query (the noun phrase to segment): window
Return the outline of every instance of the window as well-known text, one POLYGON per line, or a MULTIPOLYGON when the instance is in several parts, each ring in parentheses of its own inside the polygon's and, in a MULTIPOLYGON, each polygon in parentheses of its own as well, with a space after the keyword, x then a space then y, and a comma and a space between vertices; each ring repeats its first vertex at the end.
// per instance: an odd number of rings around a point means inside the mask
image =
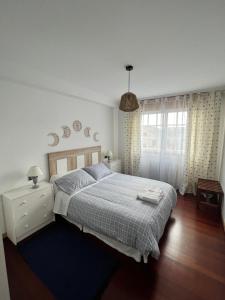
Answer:
POLYGON ((187 111, 169 111, 167 112, 151 112, 142 114, 141 125, 141 138, 142 152, 158 152, 163 151, 169 154, 182 153, 184 152, 185 142, 185 136, 187 117, 187 111))
POLYGON ((142 129, 142 147, 143 151, 158 151, 160 147, 160 141, 159 136, 161 136, 162 126, 162 114, 160 113, 146 113, 142 115, 142 129))

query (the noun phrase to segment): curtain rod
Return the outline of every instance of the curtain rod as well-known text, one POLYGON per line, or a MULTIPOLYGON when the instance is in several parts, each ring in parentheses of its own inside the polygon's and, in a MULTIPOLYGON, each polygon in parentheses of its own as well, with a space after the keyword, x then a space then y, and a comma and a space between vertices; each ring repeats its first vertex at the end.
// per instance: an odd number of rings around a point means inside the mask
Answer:
POLYGON ((148 100, 152 100, 160 98, 171 98, 175 97, 180 96, 180 97, 185 96, 192 94, 208 94, 212 92, 225 92, 225 87, 222 87, 220 88, 205 90, 192 91, 179 93, 172 94, 168 94, 155 96, 141 98, 140 101, 148 100))

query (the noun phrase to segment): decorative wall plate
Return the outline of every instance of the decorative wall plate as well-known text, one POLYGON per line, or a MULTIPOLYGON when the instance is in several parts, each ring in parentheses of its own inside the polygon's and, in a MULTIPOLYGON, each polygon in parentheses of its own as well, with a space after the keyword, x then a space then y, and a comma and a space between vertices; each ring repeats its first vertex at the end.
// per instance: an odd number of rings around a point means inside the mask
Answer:
POLYGON ((90 137, 90 132, 91 128, 90 127, 86 127, 84 130, 84 133, 85 137, 90 137))
POLYGON ((53 147, 58 145, 59 143, 59 136, 55 133, 49 133, 48 136, 52 136, 53 137, 53 141, 50 145, 49 143, 48 145, 53 147))
POLYGON ((93 140, 96 142, 100 141, 99 140, 97 137, 97 135, 99 135, 98 131, 97 133, 96 131, 93 135, 93 140))
POLYGON ((79 120, 75 120, 73 123, 73 127, 74 131, 80 131, 82 128, 82 124, 79 120))
POLYGON ((71 134, 71 129, 67 126, 62 126, 63 131, 63 135, 62 138, 69 138, 71 134))
MULTIPOLYGON (((57 133, 50 133, 46 136, 49 136, 53 138, 52 143, 47 144, 52 147, 57 146, 59 143, 60 139, 57 133)), ((69 138, 71 135, 71 131, 70 127, 65 125, 61 127, 63 131, 62 139, 63 138, 69 138)), ((82 127, 82 123, 78 120, 75 120, 73 123, 73 127, 74 131, 78 132, 81 131, 82 127)), ((84 136, 88 138, 89 137, 91 137, 91 127, 85 127, 83 133, 84 131, 84 136)), ((94 132, 92 136, 92 137, 95 142, 99 142, 99 137, 98 139, 99 133, 100 132, 94 132)))

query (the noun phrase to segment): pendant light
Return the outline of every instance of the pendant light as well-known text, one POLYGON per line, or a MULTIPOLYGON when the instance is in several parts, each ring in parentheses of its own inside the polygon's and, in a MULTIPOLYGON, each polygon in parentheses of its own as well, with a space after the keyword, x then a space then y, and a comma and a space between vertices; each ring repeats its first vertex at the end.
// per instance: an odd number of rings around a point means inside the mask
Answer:
POLYGON ((128 79, 128 92, 127 92, 121 96, 121 99, 119 109, 125 112, 130 112, 134 111, 139 108, 139 106, 136 95, 130 92, 130 71, 134 70, 132 65, 128 65, 124 68, 129 72, 128 79))

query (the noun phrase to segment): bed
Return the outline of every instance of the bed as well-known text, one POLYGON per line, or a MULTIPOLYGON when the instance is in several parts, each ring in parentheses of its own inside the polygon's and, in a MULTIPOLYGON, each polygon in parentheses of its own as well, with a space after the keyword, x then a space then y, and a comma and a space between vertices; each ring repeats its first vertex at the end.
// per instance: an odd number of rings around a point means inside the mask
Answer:
MULTIPOLYGON (((55 186, 55 201, 54 212, 61 215, 70 222, 74 224, 82 231, 90 233, 124 254, 129 256, 140 262, 143 257, 143 262, 147 262, 149 254, 158 260, 160 253, 158 243, 163 234, 167 222, 170 216, 172 210, 175 206, 177 197, 176 192, 173 187, 166 183, 149 179, 122 174, 114 172, 110 174, 76 192, 69 195, 55 186), (137 199, 137 194, 147 187, 154 188, 160 188, 163 192, 163 198, 157 206, 137 199)), ((49 154, 49 161, 51 180, 54 184, 55 180, 68 171, 81 168, 85 166, 92 165, 101 161, 101 146, 58 152, 49 154)))

